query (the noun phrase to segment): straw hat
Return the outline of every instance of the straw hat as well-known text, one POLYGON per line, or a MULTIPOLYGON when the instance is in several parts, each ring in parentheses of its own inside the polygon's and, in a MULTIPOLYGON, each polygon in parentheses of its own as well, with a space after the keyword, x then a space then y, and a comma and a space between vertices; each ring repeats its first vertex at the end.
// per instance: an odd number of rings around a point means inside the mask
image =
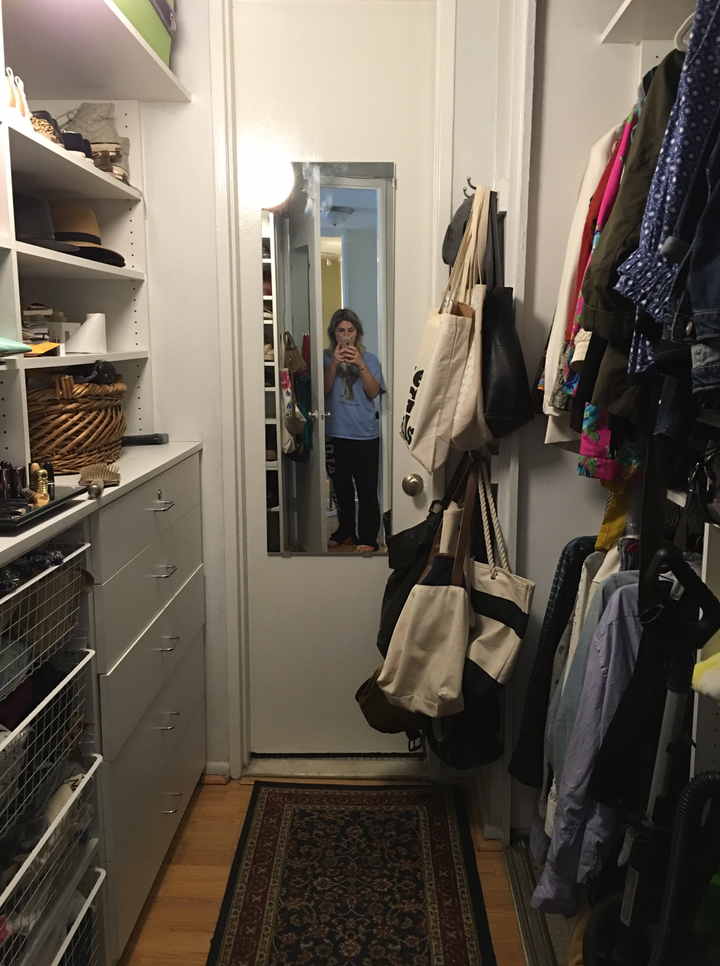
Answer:
POLYGON ((94 260, 119 267, 125 266, 125 259, 118 253, 103 247, 97 218, 92 209, 86 205, 72 201, 50 201, 50 208, 56 240, 70 243, 78 247, 77 256, 94 260))

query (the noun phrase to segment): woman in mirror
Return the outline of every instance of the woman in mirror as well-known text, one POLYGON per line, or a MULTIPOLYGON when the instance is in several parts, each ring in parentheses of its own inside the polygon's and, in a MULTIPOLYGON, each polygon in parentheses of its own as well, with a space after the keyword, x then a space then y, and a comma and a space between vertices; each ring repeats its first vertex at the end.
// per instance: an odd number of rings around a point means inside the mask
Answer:
POLYGON ((346 544, 356 543, 356 552, 372 552, 378 549, 377 539, 380 527, 380 509, 378 499, 378 480, 380 447, 379 416, 374 400, 386 390, 379 359, 363 345, 363 326, 357 314, 346 307, 333 313, 328 329, 329 344, 324 353, 324 387, 326 406, 330 413, 326 421, 327 467, 338 515, 338 526, 327 542, 330 549, 346 544), (355 491, 358 505, 357 526, 355 516, 355 491))

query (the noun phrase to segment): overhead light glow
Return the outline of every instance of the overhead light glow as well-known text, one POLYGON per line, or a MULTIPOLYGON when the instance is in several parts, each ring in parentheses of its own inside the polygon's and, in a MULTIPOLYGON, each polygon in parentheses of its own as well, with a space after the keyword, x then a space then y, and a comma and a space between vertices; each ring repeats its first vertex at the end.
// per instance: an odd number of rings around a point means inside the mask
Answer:
POLYGON ((248 206, 269 209, 277 207, 287 198, 293 189, 295 177, 292 165, 286 157, 264 145, 254 144, 246 144, 241 147, 238 166, 239 183, 238 187, 241 198, 248 206))

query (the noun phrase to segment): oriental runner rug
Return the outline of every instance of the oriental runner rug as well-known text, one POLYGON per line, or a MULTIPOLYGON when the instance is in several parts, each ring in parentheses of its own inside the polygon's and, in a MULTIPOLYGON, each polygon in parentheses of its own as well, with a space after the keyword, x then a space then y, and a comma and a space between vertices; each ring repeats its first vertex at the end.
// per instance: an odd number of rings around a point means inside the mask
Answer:
POLYGON ((422 785, 401 787, 315 785, 256 782, 230 876, 206 966, 496 966, 462 791, 458 786, 422 785))

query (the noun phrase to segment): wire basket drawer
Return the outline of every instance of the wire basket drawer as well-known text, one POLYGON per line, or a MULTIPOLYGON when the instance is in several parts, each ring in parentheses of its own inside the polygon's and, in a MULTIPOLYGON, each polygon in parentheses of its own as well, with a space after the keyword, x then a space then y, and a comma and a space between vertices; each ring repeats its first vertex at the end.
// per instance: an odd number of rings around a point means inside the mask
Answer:
MULTIPOLYGON (((78 902, 79 908, 76 918, 70 924, 65 938, 51 962, 48 957, 49 947, 45 947, 46 956, 41 960, 43 949, 35 960, 38 966, 50 961, 50 966, 99 966, 100 960, 99 931, 99 909, 100 897, 99 892, 106 875, 105 870, 98 868, 92 870, 93 881, 84 903, 78 902)), ((61 922, 61 928, 66 924, 61 922)))
MULTIPOLYGON (((56 770, 61 782, 44 805, 42 815, 49 826, 28 854, 20 852, 11 865, 3 870, 4 890, 0 896, 0 958, 4 966, 20 965, 21 959, 36 930, 55 912, 53 903, 64 887, 86 860, 94 808, 93 804, 94 778, 102 759, 100 755, 93 755, 89 769, 83 774, 77 774, 62 782, 63 775, 60 767, 56 770)), ((24 822, 22 834, 29 837, 32 830, 24 822)), ((15 846, 22 851, 24 846, 21 839, 15 846)), ((9 850, 2 859, 5 866, 9 850)), ((63 762, 59 764, 66 767, 71 763, 63 762)), ((6 845, 9 836, 1 841, 6 845)))
POLYGON ((66 671, 58 655, 54 664, 45 663, 15 690, 5 702, 0 703, 0 713, 4 711, 3 720, 16 725, 12 731, 5 729, 4 737, 0 742, 0 853, 10 830, 38 796, 56 779, 58 767, 78 743, 86 723, 83 713, 88 666, 94 654, 92 650, 63 654, 62 658, 73 662, 66 671), (24 709, 33 704, 33 689, 45 688, 46 696, 26 715, 24 709), (23 719, 16 722, 17 718, 24 715, 23 719))
POLYGON ((62 562, 48 567, 0 598, 0 702, 9 694, 43 662, 59 650, 73 635, 78 625, 81 596, 92 589, 92 578, 82 568, 83 555, 90 545, 84 544, 71 550, 62 550, 62 562))

